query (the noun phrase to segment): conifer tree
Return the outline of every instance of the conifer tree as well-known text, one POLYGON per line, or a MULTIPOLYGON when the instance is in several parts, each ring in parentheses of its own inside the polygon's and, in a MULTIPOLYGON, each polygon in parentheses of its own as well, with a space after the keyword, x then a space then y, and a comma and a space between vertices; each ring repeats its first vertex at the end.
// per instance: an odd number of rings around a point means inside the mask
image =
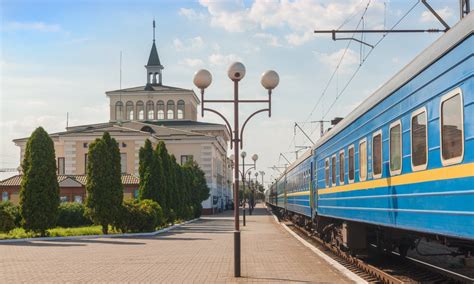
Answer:
POLYGON ((142 200, 147 199, 151 199, 158 202, 158 198, 156 193, 158 190, 158 185, 156 184, 156 180, 155 171, 156 165, 153 148, 150 140, 146 139, 144 146, 140 148, 139 153, 139 175, 140 179, 139 186, 139 199, 142 200))
POLYGON ((187 164, 191 177, 191 202, 195 212, 195 217, 199 217, 202 211, 202 201, 206 200, 209 196, 209 187, 207 186, 207 182, 205 177, 205 173, 202 171, 197 163, 193 161, 192 163, 187 164))
MULTIPOLYGON (((145 177, 146 171, 148 170, 152 162, 153 152, 153 147, 151 142, 148 138, 147 140, 146 138, 144 146, 140 148, 139 153, 139 173, 140 183, 145 177)), ((140 185, 141 187, 141 182, 140 185)))
POLYGON ((162 203, 159 203, 162 207, 164 215, 169 221, 173 221, 171 217, 171 211, 172 207, 170 206, 171 202, 170 197, 170 193, 172 184, 170 176, 171 172, 170 167, 170 157, 167 150, 165 143, 162 141, 160 141, 156 148, 156 152, 161 162, 161 171, 162 175, 161 188, 160 192, 162 196, 160 199, 162 203))
POLYGON ((173 154, 171 157, 174 166, 175 186, 175 196, 174 200, 176 204, 176 210, 177 214, 181 219, 185 219, 186 217, 186 205, 184 202, 184 182, 182 172, 182 167, 177 163, 175 158, 173 154))
POLYGON ((169 189, 169 199, 170 203, 169 206, 178 216, 179 214, 179 196, 177 182, 177 165, 175 157, 172 153, 169 158, 169 182, 170 180, 169 189))
POLYGON ((55 226, 58 212, 59 200, 59 186, 56 173, 56 164, 54 144, 48 134, 42 127, 38 127, 32 134, 28 140, 26 147, 24 159, 22 163, 23 176, 20 187, 20 209, 23 227, 27 230, 40 232, 43 237, 46 233, 46 230, 55 226))
POLYGON ((120 152, 116 140, 112 138, 108 132, 105 132, 101 139, 97 138, 89 147, 87 169, 87 182, 86 186, 87 194, 86 204, 87 208, 87 213, 95 223, 101 225, 104 234, 108 234, 108 225, 114 223, 119 218, 123 199, 123 188, 121 180, 121 175, 120 152))

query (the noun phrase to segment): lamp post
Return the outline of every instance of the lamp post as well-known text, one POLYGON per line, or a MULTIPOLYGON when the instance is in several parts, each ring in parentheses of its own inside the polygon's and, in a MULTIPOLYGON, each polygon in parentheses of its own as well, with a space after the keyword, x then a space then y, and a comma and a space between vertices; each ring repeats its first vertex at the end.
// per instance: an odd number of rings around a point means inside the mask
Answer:
POLYGON ((253 213, 254 208, 256 203, 256 191, 258 184, 258 178, 259 172, 255 172, 255 182, 252 192, 252 205, 251 205, 252 207, 251 212, 253 213))
MULTIPOLYGON (((240 173, 242 177, 242 182, 243 194, 243 226, 246 226, 246 203, 247 201, 245 193, 245 175, 246 177, 247 172, 252 169, 256 169, 256 162, 258 159, 258 155, 256 154, 252 155, 253 164, 245 164, 246 151, 242 151, 241 153, 242 163, 242 170, 240 173), (245 171, 245 166, 252 166, 246 170, 245 171)), ((251 212, 249 210, 250 214, 251 216, 251 212)), ((249 188, 250 190, 250 186, 249 184, 249 188)))
MULTIPOLYGON (((193 81, 196 86, 201 92, 201 115, 204 116, 204 111, 209 111, 214 113, 221 117, 225 122, 231 137, 231 149, 233 146, 235 160, 234 163, 234 201, 238 205, 239 197, 239 169, 238 164, 239 146, 241 150, 243 146, 243 132, 248 121, 257 114, 263 112, 268 112, 269 118, 271 115, 271 98, 272 90, 279 84, 279 76, 275 71, 271 70, 267 71, 262 74, 261 81, 262 86, 268 91, 268 100, 243 100, 239 99, 238 88, 238 83, 245 75, 246 70, 244 65, 239 62, 233 62, 228 70, 228 76, 234 83, 234 100, 204 100, 204 90, 212 83, 212 76, 210 72, 204 69, 199 70, 195 73, 193 81), (263 108, 252 113, 244 122, 239 132, 239 105, 242 103, 267 103, 269 108, 263 108), (234 127, 232 128, 228 120, 219 111, 205 107, 205 103, 231 103, 234 107, 234 127)), ((234 277, 241 277, 240 231, 239 222, 239 208, 235 205, 234 210, 234 277)))

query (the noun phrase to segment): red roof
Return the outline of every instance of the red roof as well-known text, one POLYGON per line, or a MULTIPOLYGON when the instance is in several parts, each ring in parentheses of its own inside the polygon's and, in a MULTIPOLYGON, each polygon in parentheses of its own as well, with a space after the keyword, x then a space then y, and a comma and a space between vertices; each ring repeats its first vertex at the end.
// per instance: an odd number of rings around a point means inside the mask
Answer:
MULTIPOLYGON (((61 182, 68 178, 70 178, 76 181, 85 186, 86 185, 87 177, 86 175, 59 175, 57 176, 58 182, 61 182)), ((0 182, 0 186, 20 186, 22 178, 22 175, 16 175, 1 181, 0 182)), ((139 183, 139 178, 131 174, 122 174, 122 184, 125 185, 138 185, 139 183)))

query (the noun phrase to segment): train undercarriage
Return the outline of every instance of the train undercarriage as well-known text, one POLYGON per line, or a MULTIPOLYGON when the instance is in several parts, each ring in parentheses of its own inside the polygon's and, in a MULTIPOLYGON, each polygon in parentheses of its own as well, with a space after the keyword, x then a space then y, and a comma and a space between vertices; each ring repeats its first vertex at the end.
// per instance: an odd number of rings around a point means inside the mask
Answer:
POLYGON ((398 252, 401 256, 405 257, 410 250, 415 251, 418 255, 428 257, 444 256, 461 257, 463 264, 467 267, 474 267, 474 242, 467 240, 452 238, 438 235, 421 233, 417 232, 364 223, 332 218, 321 216, 317 216, 313 219, 303 215, 270 205, 274 213, 280 218, 289 220, 295 224, 318 236, 321 240, 355 256, 361 256, 368 255, 374 251, 379 253, 388 252, 398 252), (441 247, 446 249, 438 250, 424 251, 419 248, 420 242, 427 243, 435 243, 438 248, 441 247))

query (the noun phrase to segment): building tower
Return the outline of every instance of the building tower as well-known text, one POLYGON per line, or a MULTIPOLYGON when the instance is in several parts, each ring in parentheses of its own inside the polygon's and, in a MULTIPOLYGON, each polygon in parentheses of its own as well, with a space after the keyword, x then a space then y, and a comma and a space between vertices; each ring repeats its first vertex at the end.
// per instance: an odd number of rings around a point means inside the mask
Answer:
POLYGON ((153 20, 153 42, 148 61, 147 65, 145 65, 146 70, 147 74, 147 86, 148 84, 157 85, 162 85, 162 71, 164 68, 161 64, 158 54, 155 42, 155 20, 153 20))

